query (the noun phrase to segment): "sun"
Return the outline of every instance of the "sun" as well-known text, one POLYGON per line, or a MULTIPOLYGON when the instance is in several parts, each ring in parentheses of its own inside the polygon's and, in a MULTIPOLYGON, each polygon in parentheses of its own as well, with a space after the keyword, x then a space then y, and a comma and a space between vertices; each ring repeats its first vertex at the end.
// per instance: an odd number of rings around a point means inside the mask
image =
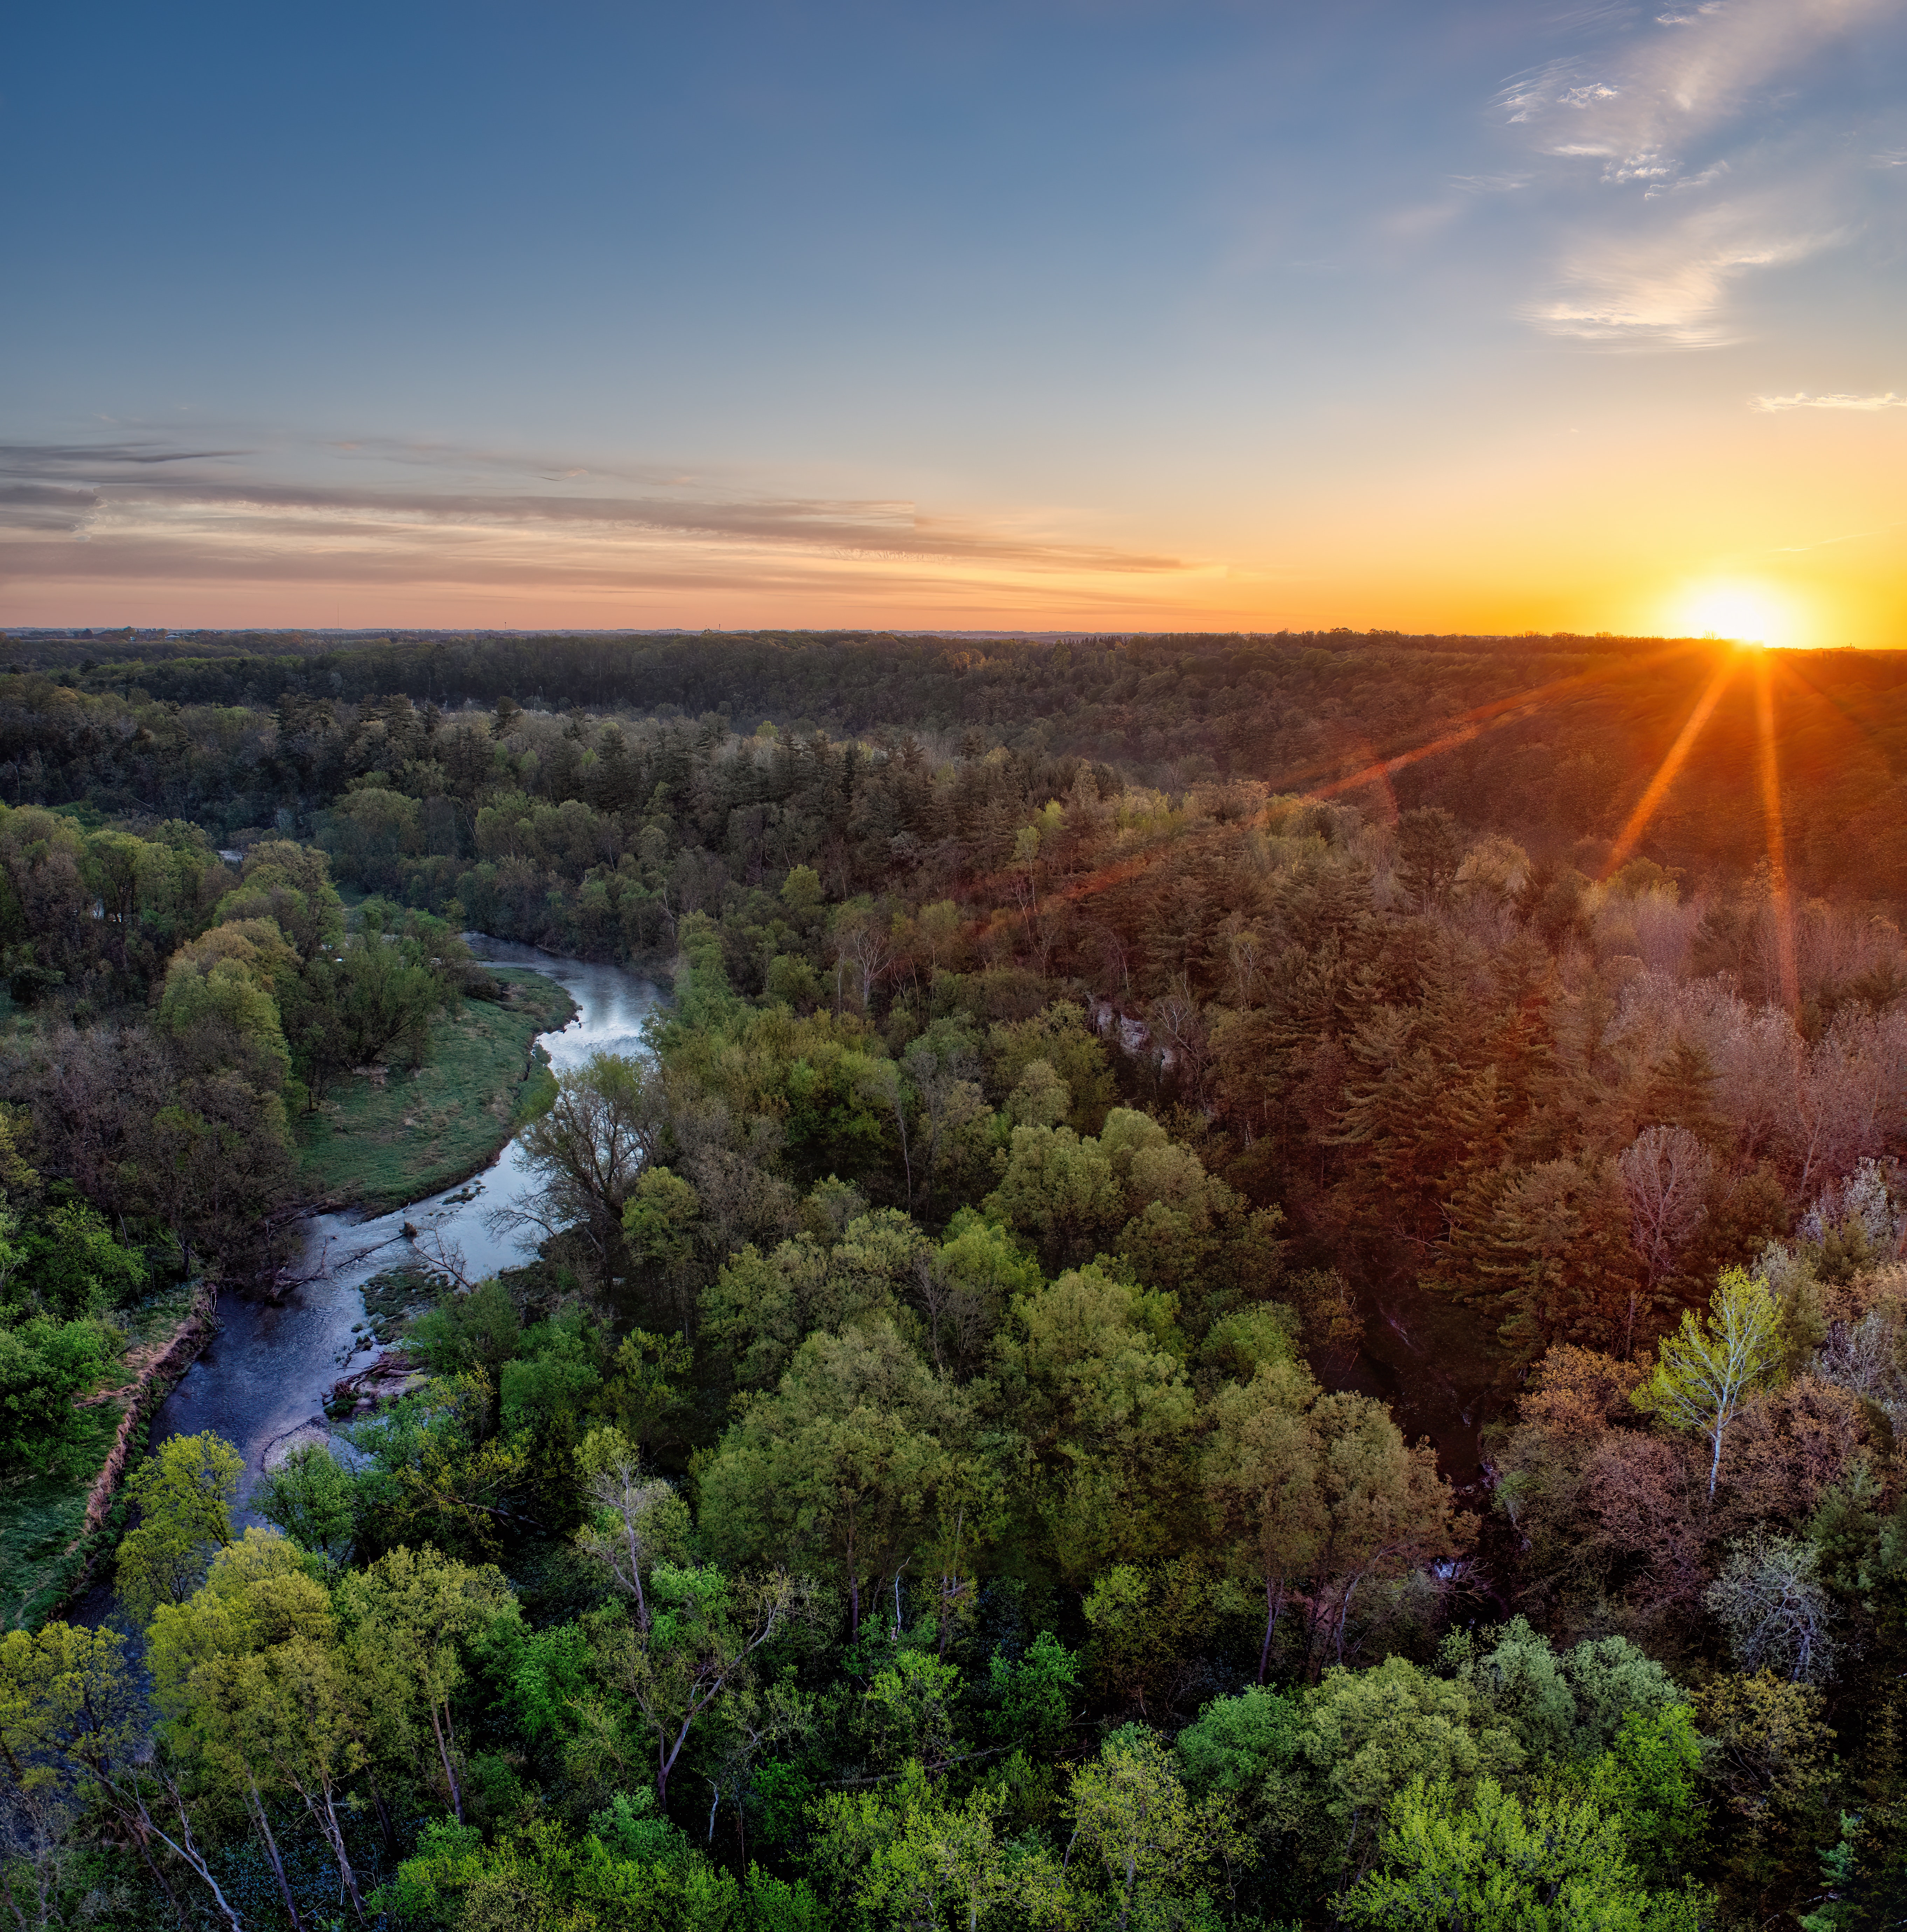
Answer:
POLYGON ((1672 605, 1670 627, 1676 634, 1710 636, 1746 645, 1772 647, 1788 645, 1794 640, 1797 621, 1791 602, 1782 593, 1749 580, 1712 580, 1687 586, 1672 605))

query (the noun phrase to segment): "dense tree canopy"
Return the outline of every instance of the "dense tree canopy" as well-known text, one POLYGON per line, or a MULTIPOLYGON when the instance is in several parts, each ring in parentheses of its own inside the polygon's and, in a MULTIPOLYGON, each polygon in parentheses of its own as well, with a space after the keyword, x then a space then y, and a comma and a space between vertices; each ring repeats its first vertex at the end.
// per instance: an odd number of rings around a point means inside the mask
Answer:
POLYGON ((481 1282, 419 1276, 402 1340, 408 1387, 276 1463, 235 1522, 239 1461, 215 1435, 173 1436, 134 1464, 114 1534, 113 1628, 54 1622, 0 1640, 1 1872, 22 1923, 742 1927, 1700 1926, 1798 1918, 1810 1932, 1890 1922, 1903 1869, 1899 1645, 1907 1640, 1907 1518, 1896 1438, 1907 1420, 1907 1004, 1890 665, 1796 661, 1785 720, 1788 874, 1755 868, 1767 823, 1722 788, 1749 724, 1734 695, 1638 855, 1610 843, 1711 664, 1708 650, 1610 640, 1167 639, 993 644, 785 638, 416 640, 346 650, 209 637, 132 662, 127 642, 0 679, 0 1480, 85 1473, 86 1418, 153 1288, 212 1269, 231 1293, 271 1274, 314 1109, 429 1052, 441 1015, 496 992, 458 937, 471 928, 638 966, 669 988, 644 1052, 569 1067, 523 1132, 528 1264, 481 1282))

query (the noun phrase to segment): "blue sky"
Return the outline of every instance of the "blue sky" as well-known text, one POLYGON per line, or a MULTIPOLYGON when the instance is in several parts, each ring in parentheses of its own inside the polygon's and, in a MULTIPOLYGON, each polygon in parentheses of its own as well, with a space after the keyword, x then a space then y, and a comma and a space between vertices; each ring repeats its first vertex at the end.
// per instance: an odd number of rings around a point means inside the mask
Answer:
POLYGON ((0 532, 0 621, 487 623, 1404 624, 1432 628, 1661 628, 1709 602, 1788 626, 1794 641, 1899 641, 1907 418, 1907 5, 1897 0, 1660 0, 1651 5, 431 7, 16 9, 0 36, 9 291, 0 385, 13 512, 0 532))

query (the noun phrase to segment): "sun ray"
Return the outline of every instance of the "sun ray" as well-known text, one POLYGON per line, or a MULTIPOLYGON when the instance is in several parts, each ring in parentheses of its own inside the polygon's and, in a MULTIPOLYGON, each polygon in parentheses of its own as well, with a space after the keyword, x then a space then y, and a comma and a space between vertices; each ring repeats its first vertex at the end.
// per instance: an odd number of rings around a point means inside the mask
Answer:
POLYGON ((1791 904, 1787 875, 1770 664, 1765 653, 1755 664, 1759 784, 1763 807, 1771 890, 1776 920, 1777 947, 1783 1000, 1791 1012, 1798 1008, 1798 986, 1791 904))
POLYGON ((1737 661, 1732 656, 1725 660, 1698 698, 1684 726, 1614 841, 1601 875, 1605 880, 1625 862, 1659 807, 1737 668, 1737 661))
MULTIPOLYGON (((1319 760, 1270 781, 1276 794, 1319 802, 1373 784, 1382 784, 1395 810, 1395 798, 1389 784, 1392 773, 1470 742, 1485 733, 1569 694, 1713 649, 1713 644, 1680 640, 1640 657, 1625 658, 1483 704, 1459 715, 1431 740, 1295 794, 1293 788, 1311 774, 1328 768, 1329 760, 1319 760)), ((1151 851, 1122 856, 1047 891, 1046 898, 1077 903, 1138 877, 1158 864, 1176 842, 1169 838, 1151 851)), ((1651 814, 1734 668, 1733 653, 1702 694, 1690 719, 1642 802, 1651 814)), ((1000 924, 1020 922, 1023 914, 1003 914, 980 922, 977 930, 984 934, 1000 924)), ((1253 818, 1253 823, 1266 823, 1278 808, 1275 795, 1253 818)), ((1625 826, 1623 838, 1632 842, 1647 824, 1646 815, 1625 826)), ((1629 848, 1624 844, 1611 864, 1619 864, 1629 848)))
MULTIPOLYGON (((1692 646, 1679 643, 1641 658, 1623 659, 1482 704, 1458 715, 1439 736, 1425 743, 1376 761, 1303 793, 1306 798, 1323 800, 1354 790, 1422 760, 1470 742, 1484 731, 1513 721, 1526 712, 1568 694, 1689 655, 1692 646)), ((1320 760, 1281 775, 1275 783, 1286 789, 1328 767, 1329 760, 1320 760)))

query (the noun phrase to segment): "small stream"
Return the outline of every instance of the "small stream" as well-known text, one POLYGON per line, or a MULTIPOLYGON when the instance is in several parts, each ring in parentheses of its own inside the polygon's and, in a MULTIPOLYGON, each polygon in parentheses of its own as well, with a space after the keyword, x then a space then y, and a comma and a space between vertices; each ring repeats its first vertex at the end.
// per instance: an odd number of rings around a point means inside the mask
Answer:
MULTIPOLYGON (((231 1297, 220 1303, 221 1329, 155 1414, 150 1440, 211 1430, 234 1444, 246 1462, 235 1519, 241 1524, 258 1521, 243 1507, 274 1445, 308 1430, 314 1436, 326 1429, 321 1400, 341 1376, 368 1366, 377 1351, 367 1335, 352 1333, 365 1319, 362 1286, 374 1275, 413 1258, 433 1265, 443 1248, 472 1282, 527 1259, 531 1238, 494 1234, 485 1224, 492 1211, 527 1197, 533 1186, 518 1142, 512 1138, 490 1166, 458 1186, 374 1218, 359 1220, 347 1213, 320 1214, 307 1223, 304 1248, 293 1269, 300 1284, 280 1304, 231 1297), (402 1232, 407 1222, 418 1231, 415 1243, 402 1232)), ((538 1040, 558 1071, 599 1051, 633 1053, 641 1049, 642 1024, 659 999, 653 985, 619 968, 553 956, 532 946, 467 934, 473 955, 489 963, 530 968, 562 985, 580 1010, 567 1027, 538 1040)))

